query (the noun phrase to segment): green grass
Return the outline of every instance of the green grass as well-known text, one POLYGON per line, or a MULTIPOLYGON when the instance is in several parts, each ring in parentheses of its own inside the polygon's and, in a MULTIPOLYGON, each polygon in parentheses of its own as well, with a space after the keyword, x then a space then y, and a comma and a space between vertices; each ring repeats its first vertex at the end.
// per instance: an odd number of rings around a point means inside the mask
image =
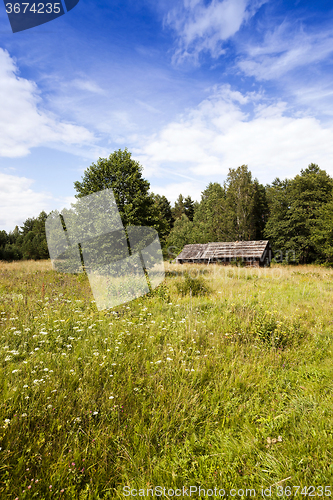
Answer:
MULTIPOLYGON (((333 289, 333 271, 316 266, 274 267, 267 269, 169 265, 165 283, 151 294, 111 310, 98 312, 86 277, 55 273, 48 262, 0 263, 0 499, 87 499, 124 498, 124 486, 137 489, 160 486, 173 489, 199 485, 203 488, 255 488, 258 496, 262 489, 283 481, 282 486, 332 486, 333 421, 332 413, 333 371, 332 359, 333 289), (206 295, 183 294, 186 272, 206 287, 206 295)), ((276 498, 276 486, 272 487, 272 497, 276 498)))

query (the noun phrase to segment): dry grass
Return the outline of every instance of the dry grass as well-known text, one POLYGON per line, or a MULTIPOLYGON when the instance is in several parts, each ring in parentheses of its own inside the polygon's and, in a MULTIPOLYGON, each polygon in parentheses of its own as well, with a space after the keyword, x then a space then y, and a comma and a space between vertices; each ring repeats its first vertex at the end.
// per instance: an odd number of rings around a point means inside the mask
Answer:
POLYGON ((51 270, 50 261, 37 262, 31 261, 0 265, 0 498, 88 500, 124 499, 124 485, 137 489, 158 486, 173 488, 200 484, 203 488, 224 488, 227 496, 231 488, 255 488, 259 497, 262 489, 274 485, 272 498, 287 498, 275 486, 284 480, 283 486, 313 487, 320 497, 320 486, 332 485, 333 468, 331 451, 333 447, 332 380, 333 271, 318 266, 274 267, 267 269, 248 269, 232 267, 166 264, 166 281, 152 293, 110 310, 97 312, 86 276, 61 274, 51 270), (205 279, 211 292, 204 296, 180 295, 176 287, 185 271, 205 279), (277 336, 285 340, 280 348, 276 343, 277 336))
POLYGON ((45 260, 38 260, 40 261, 30 260, 10 262, 0 261, 0 271, 13 271, 21 273, 30 274, 38 271, 42 272, 52 270, 51 259, 45 260))

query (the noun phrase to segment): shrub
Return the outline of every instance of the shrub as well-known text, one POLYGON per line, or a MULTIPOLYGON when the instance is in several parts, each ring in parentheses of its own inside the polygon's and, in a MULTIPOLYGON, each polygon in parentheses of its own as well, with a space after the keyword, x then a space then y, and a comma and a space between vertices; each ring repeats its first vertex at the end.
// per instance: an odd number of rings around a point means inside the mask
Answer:
POLYGON ((167 303, 171 302, 170 293, 168 286, 164 283, 161 283, 158 287, 154 289, 149 293, 149 297, 156 297, 167 303))
POLYGON ((189 295, 194 296, 198 296, 205 295, 211 291, 204 281, 203 277, 194 278, 189 275, 189 273, 185 272, 184 279, 180 282, 176 283, 177 290, 182 296, 189 295))
POLYGON ((259 340, 265 344, 278 348, 284 348, 299 344, 305 335, 305 331, 301 328, 299 320, 295 318, 282 319, 277 317, 273 312, 260 310, 256 312, 250 328, 251 333, 259 340))

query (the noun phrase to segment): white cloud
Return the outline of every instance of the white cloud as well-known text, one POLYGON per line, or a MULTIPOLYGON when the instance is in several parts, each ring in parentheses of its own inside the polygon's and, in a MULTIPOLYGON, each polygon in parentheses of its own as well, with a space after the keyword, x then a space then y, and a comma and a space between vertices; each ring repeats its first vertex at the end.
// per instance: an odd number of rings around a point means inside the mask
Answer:
POLYGON ((56 198, 49 193, 45 192, 36 192, 32 187, 35 180, 24 177, 20 177, 3 173, 0 173, 0 230, 12 231, 16 225, 21 226, 26 219, 32 217, 37 217, 43 209, 47 213, 55 209, 61 210, 65 207, 70 208, 70 204, 75 201, 75 197, 68 197, 56 198))
POLYGON ((79 79, 75 79, 72 81, 72 85, 77 89, 97 94, 105 94, 105 92, 96 82, 83 78, 79 79))
POLYGON ((18 76, 18 69, 8 52, 0 48, 0 99, 1 103, 0 126, 0 156, 9 157, 18 157, 27 155, 32 147, 58 144, 65 145, 85 145, 94 141, 94 137, 86 128, 61 121, 53 115, 42 109, 42 103, 38 93, 38 88, 34 82, 18 76))
POLYGON ((259 80, 271 80, 282 77, 287 73, 301 67, 306 67, 310 69, 313 65, 323 61, 333 53, 333 37, 330 31, 323 30, 319 33, 306 33, 301 29, 297 31, 289 23, 284 22, 272 31, 266 32, 263 43, 252 45, 247 41, 244 48, 249 55, 238 62, 239 68, 248 76, 253 76, 259 80))
POLYGON ((52 198, 50 194, 35 192, 31 187, 34 181, 31 179, 0 173, 0 196, 1 204, 0 227, 8 231, 13 230, 16 225, 21 225, 29 217, 35 217, 43 210, 45 210, 46 205, 49 205, 52 198))
POLYGON ((181 193, 186 198, 189 194, 193 200, 201 201, 201 194, 204 189, 204 185, 200 187, 198 181, 197 183, 191 182, 180 182, 178 183, 174 183, 166 184, 162 186, 156 184, 156 185, 151 186, 151 191, 158 194, 163 195, 173 204, 176 200, 181 193))
POLYGON ((205 4, 204 0, 183 0, 183 4, 172 9, 165 18, 165 23, 173 28, 178 33, 178 46, 174 60, 179 61, 189 56, 197 62, 200 52, 209 52, 215 59, 225 52, 221 43, 231 37, 239 30, 243 23, 251 17, 266 0, 259 0, 255 1, 247 0, 212 0, 209 5, 205 4))
POLYGON ((139 157, 142 164, 148 165, 151 172, 158 171, 159 167, 167 167, 179 172, 195 174, 202 177, 225 176, 230 168, 234 168, 247 163, 254 176, 261 182, 270 182, 277 176, 284 178, 293 176, 312 162, 318 163, 323 168, 333 175, 333 126, 323 126, 320 121, 312 116, 299 115, 295 116, 288 112, 288 104, 281 102, 269 102, 259 95, 251 93, 244 95, 238 92, 232 92, 229 86, 223 86, 196 108, 176 121, 171 123, 150 139, 141 150, 139 157), (245 112, 244 107, 252 109, 252 116, 245 112))

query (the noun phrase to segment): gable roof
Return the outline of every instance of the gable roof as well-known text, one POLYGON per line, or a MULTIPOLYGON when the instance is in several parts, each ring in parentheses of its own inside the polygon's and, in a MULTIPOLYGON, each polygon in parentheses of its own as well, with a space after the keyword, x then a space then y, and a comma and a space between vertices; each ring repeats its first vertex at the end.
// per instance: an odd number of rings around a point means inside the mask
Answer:
POLYGON ((263 254, 265 253, 267 247, 269 247, 269 240, 260 240, 258 241, 246 241, 226 242, 222 242, 202 244, 193 244, 185 245, 181 253, 177 256, 176 261, 183 260, 195 260, 230 259, 234 259, 238 257, 250 259, 251 258, 263 258, 263 254))

